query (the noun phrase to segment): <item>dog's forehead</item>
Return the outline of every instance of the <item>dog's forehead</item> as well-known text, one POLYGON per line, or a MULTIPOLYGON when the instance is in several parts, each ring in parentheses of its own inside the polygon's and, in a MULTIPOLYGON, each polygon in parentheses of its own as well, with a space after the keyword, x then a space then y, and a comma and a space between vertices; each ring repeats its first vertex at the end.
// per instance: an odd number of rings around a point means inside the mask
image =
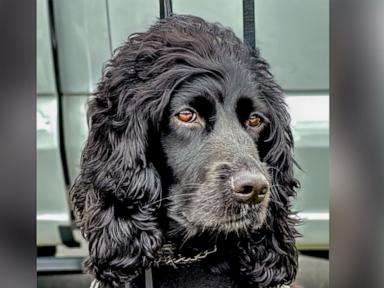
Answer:
POLYGON ((264 104, 261 96, 257 88, 257 83, 250 77, 249 73, 240 70, 233 69, 224 74, 223 77, 217 78, 210 75, 201 75, 193 78, 193 80, 183 83, 175 92, 171 100, 171 106, 174 110, 181 106, 189 105, 193 99, 197 97, 206 99, 208 103, 217 107, 221 106, 226 110, 235 110, 240 99, 245 98, 250 99, 254 105, 263 108, 264 104))

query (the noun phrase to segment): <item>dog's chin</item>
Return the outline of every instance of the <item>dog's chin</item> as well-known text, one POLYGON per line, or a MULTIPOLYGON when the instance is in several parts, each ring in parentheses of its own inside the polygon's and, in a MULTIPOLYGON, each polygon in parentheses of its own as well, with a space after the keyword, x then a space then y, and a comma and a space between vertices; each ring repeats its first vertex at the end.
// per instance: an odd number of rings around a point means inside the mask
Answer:
POLYGON ((247 233, 250 229, 255 230, 253 229, 258 229, 264 224, 266 217, 266 208, 258 206, 259 207, 253 207, 253 209, 257 210, 242 217, 238 215, 234 215, 233 217, 228 217, 225 219, 221 219, 217 221, 217 224, 211 227, 218 232, 229 233, 233 232, 238 233, 247 233))
POLYGON ((178 211, 178 213, 169 213, 168 216, 176 222, 182 230, 187 231, 187 236, 191 237, 202 233, 217 234, 228 234, 232 233, 241 234, 245 234, 252 230, 256 230, 263 226, 266 218, 268 206, 268 199, 256 205, 244 205, 239 209, 239 213, 235 213, 219 217, 216 215, 206 213, 206 211, 201 211, 197 208, 190 211, 178 211))
POLYGON ((238 234, 247 233, 251 229, 253 230, 258 229, 264 224, 266 217, 267 213, 267 209, 266 205, 262 205, 265 203, 261 203, 257 205, 247 206, 247 211, 244 215, 236 214, 211 221, 211 225, 205 225, 205 229, 210 229, 215 232, 228 234, 233 232, 238 234))

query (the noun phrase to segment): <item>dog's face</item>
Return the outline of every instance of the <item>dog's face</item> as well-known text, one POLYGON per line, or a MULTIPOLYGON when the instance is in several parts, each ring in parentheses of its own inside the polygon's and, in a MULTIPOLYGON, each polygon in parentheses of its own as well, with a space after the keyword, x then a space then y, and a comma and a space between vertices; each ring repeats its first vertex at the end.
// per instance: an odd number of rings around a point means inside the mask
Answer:
POLYGON ((269 200, 271 183, 266 163, 263 163, 258 147, 258 143, 263 144, 263 132, 268 129, 269 117, 267 107, 257 93, 248 71, 232 65, 226 71, 226 77, 220 80, 210 76, 198 77, 183 85, 174 93, 169 106, 165 127, 161 139, 166 158, 173 175, 173 182, 169 190, 168 202, 169 216, 183 226, 191 234, 202 231, 237 232, 246 230, 249 226, 260 227, 264 222, 269 200))

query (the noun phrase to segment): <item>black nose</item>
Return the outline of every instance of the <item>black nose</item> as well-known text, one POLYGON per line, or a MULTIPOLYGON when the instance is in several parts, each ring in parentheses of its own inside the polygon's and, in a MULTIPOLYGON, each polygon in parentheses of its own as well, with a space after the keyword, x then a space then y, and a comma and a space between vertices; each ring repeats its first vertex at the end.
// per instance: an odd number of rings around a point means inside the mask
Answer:
POLYGON ((240 202, 247 203, 260 203, 265 197, 268 191, 268 182, 265 176, 260 173, 256 174, 246 173, 239 173, 233 176, 231 184, 233 192, 234 197, 240 202))

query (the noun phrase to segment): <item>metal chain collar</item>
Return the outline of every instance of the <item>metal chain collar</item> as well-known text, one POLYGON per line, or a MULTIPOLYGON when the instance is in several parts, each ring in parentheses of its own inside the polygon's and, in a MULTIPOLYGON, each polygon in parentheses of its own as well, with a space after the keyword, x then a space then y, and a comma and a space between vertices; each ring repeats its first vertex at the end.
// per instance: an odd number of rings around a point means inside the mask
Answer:
POLYGON ((192 257, 186 257, 179 254, 177 254, 175 258, 174 253, 176 249, 173 244, 164 244, 161 250, 158 258, 151 263, 151 265, 153 265, 157 267, 162 264, 165 265, 172 266, 176 269, 176 265, 186 265, 195 263, 205 258, 209 255, 214 253, 218 250, 216 244, 212 249, 208 249, 201 252, 197 254, 192 257))

